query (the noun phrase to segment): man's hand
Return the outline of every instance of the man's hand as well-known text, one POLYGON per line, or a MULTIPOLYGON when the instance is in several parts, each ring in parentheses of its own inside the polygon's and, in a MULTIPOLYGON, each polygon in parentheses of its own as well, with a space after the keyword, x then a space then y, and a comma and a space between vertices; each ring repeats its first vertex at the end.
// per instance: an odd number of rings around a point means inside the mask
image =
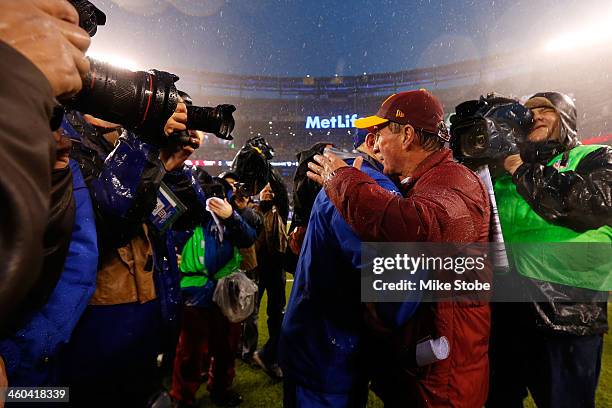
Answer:
POLYGON ((173 115, 169 118, 164 127, 164 132, 166 136, 170 136, 173 132, 178 131, 182 131, 187 129, 186 125, 187 123, 187 107, 182 101, 178 103, 173 115))
MULTIPOLYGON (((162 149, 160 153, 160 159, 167 171, 171 171, 182 166, 185 160, 200 146, 202 139, 202 133, 197 131, 188 131, 190 136, 189 144, 181 147, 178 151, 171 148, 175 146, 168 148, 162 149)), ((164 132, 166 137, 170 137, 173 132, 184 131, 187 129, 187 108, 184 102, 180 100, 172 116, 167 121, 164 127, 164 132)))
POLYGON ((199 133, 193 133, 194 136, 190 136, 190 144, 183 146, 177 151, 172 151, 169 149, 162 149, 160 153, 160 159, 165 167, 166 171, 171 171, 176 169, 182 166, 183 164, 195 150, 200 146, 202 140, 199 133))
POLYGON ((220 218, 224 220, 230 217, 233 213, 233 209, 231 205, 226 199, 222 200, 217 197, 212 197, 208 202, 208 206, 212 212, 216 214, 220 218))
MULTIPOLYGON (((321 185, 323 185, 331 180, 334 176, 336 171, 340 168, 349 166, 344 161, 334 154, 326 151, 323 156, 315 154, 314 159, 318 164, 318 165, 312 162, 308 163, 308 168, 311 170, 307 172, 307 176, 312 180, 321 185)), ((360 170, 363 162, 363 157, 358 156, 353 163, 353 167, 360 170)))
POLYGON ((0 2, 0 15, 2 19, 0 26, 0 40, 6 43, 22 54, 36 66, 45 76, 51 85, 55 96, 60 97, 69 96, 78 92, 82 86, 82 79, 89 70, 89 62, 85 57, 85 52, 90 44, 90 36, 78 26, 78 13, 67 0, 6 0, 0 2))
POLYGON ((504 163, 504 167, 512 176, 518 168, 519 166, 523 164, 523 162, 519 154, 515 154, 509 156, 505 158, 504 163))

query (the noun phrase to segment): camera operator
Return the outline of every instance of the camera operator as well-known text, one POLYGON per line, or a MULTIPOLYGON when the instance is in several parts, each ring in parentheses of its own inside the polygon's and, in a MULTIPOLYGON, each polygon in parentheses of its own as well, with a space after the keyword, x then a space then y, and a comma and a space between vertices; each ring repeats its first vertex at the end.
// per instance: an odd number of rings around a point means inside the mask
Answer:
POLYGON ((543 243, 573 243, 574 247, 565 254, 555 253, 552 245, 547 248, 548 260, 538 255, 531 266, 522 261, 522 255, 513 247, 513 257, 517 272, 528 278, 519 280, 523 292, 529 296, 526 304, 496 304, 493 310, 493 326, 491 340, 491 386, 487 407, 521 407, 529 389, 537 407, 594 407, 596 389, 601 365, 603 334, 608 331, 607 310, 609 264, 595 265, 588 272, 572 269, 576 258, 585 256, 579 242, 610 244, 612 240, 612 198, 610 192, 610 181, 612 177, 612 150, 609 146, 581 145, 577 138, 576 109, 570 96, 556 92, 542 92, 534 95, 524 105, 532 111, 534 121, 526 142, 520 145, 520 154, 507 157, 503 164, 508 174, 495 181, 495 192, 505 243, 528 243, 533 246, 543 243))
POLYGON ((3 330, 10 315, 12 319, 21 313, 13 313, 26 297, 38 302, 37 295, 29 292, 34 286, 52 288, 62 267, 62 262, 53 263, 45 273, 41 275, 44 253, 50 248, 66 248, 70 233, 47 236, 46 248, 43 252, 43 234, 56 228, 49 224, 49 210, 56 204, 50 205, 52 169, 55 161, 53 139, 49 126, 55 97, 74 94, 81 88, 81 76, 90 68, 84 54, 90 43, 88 34, 78 27, 78 16, 73 7, 65 0, 26 0, 21 2, 3 1, 0 5, 0 67, 4 80, 0 81, 0 104, 1 138, 0 159, 4 165, 0 178, 0 188, 4 208, 0 229, 0 325, 3 330))
MULTIPOLYGON (((68 116, 82 133, 81 139, 73 153, 80 164, 90 188, 94 206, 100 259, 95 292, 66 349, 61 363, 63 384, 71 386, 71 404, 92 406, 142 406, 159 386, 156 368, 156 359, 159 352, 175 347, 180 299, 179 277, 172 230, 160 228, 149 219, 160 193, 161 180, 180 170, 184 161, 201 142, 198 138, 191 138, 190 145, 159 148, 143 141, 141 137, 125 130, 119 137, 118 127, 90 117, 89 122, 77 113, 68 116)), ((164 128, 164 135, 169 138, 173 132, 186 130, 186 106, 180 102, 164 128)))

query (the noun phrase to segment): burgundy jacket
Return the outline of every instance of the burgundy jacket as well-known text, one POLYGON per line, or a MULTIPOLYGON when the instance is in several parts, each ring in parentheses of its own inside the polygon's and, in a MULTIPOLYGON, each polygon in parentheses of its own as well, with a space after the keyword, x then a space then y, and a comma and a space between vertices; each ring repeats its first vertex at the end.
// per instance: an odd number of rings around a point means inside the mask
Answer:
MULTIPOLYGON (((402 186, 404 198, 392 194, 377 185, 370 177, 351 167, 341 168, 325 188, 329 197, 346 221, 363 241, 408 242, 442 242, 463 243, 488 241, 490 218, 490 211, 488 194, 480 178, 464 166, 453 161, 451 151, 443 149, 432 154, 419 165, 410 180, 402 186)), ((392 338, 387 339, 390 344, 379 343, 375 346, 382 354, 378 360, 385 368, 376 370, 383 378, 373 378, 373 387, 386 403, 399 402, 405 406, 444 407, 482 407, 486 401, 488 389, 488 342, 490 327, 490 310, 487 303, 473 302, 447 302, 443 303, 422 303, 413 318, 392 338), (392 354, 397 347, 414 347, 417 340, 428 335, 435 338, 445 335, 449 340, 450 354, 448 359, 422 368, 417 368, 409 374, 400 367, 395 367, 397 359, 392 354)))

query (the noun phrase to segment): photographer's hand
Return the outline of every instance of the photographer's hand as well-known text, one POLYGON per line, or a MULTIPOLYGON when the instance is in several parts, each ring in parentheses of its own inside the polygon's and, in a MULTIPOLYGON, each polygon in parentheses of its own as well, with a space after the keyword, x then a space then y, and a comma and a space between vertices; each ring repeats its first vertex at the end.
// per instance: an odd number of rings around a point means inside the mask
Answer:
POLYGON ((78 13, 67 0, 30 0, 14 1, 0 1, 0 13, 2 20, 0 27, 0 40, 12 47, 23 55, 29 60, 42 72, 49 82, 53 90, 54 95, 58 97, 73 95, 82 88, 82 79, 89 70, 89 62, 85 57, 85 52, 90 44, 90 36, 78 26, 78 13))
POLYGON ((229 218, 233 214, 233 209, 230 203, 226 199, 222 200, 214 196, 208 203, 210 210, 216 214, 220 218, 224 220, 229 218))
POLYGON ((162 149, 160 152, 160 159, 164 165, 166 171, 171 171, 179 168, 200 145, 202 140, 201 134, 198 132, 194 133, 195 137, 190 137, 190 144, 183 146, 177 151, 172 151, 169 149, 162 149))
POLYGON ((182 131, 187 129, 186 125, 187 123, 187 107, 182 101, 178 103, 173 115, 169 118, 164 127, 164 133, 168 138, 174 131, 182 131))
MULTIPOLYGON (((182 166, 185 160, 199 147, 202 140, 201 133, 193 131, 194 132, 190 132, 190 144, 181 147, 180 150, 173 150, 173 146, 161 150, 160 155, 160 159, 163 163, 166 170, 171 171, 182 166)), ((174 113, 168 120, 164 128, 164 132, 167 137, 171 136, 173 132, 186 130, 187 116, 187 109, 185 104, 182 101, 178 103, 174 113)))

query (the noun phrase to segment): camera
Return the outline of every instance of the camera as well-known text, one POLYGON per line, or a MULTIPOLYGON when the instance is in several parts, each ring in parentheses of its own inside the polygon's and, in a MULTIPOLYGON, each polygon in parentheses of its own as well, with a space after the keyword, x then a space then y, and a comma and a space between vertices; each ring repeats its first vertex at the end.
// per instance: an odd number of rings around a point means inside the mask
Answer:
POLYGON ((237 182, 233 185, 236 190, 235 195, 238 196, 243 197, 245 198, 250 196, 246 183, 241 182, 237 182))
POLYGON ((202 189, 205 194, 206 198, 210 198, 215 197, 222 199, 222 200, 226 198, 225 190, 223 185, 219 183, 212 183, 208 184, 203 184, 201 185, 202 189))
MULTIPOLYGON (((164 147, 169 141, 163 135, 163 129, 167 120, 172 116, 178 103, 179 92, 174 84, 180 77, 167 72, 155 70, 134 72, 89 58, 90 70, 83 80, 83 88, 79 94, 67 101, 61 101, 68 108, 92 115, 111 122, 120 124, 126 128, 135 132, 146 141, 164 147)), ((200 130, 226 140, 233 140, 231 133, 235 125, 232 113, 237 109, 232 105, 225 104, 214 107, 202 107, 191 105, 187 107, 187 129, 200 130)), ((106 24, 106 15, 88 0, 69 0, 79 15, 79 25, 92 37, 96 34, 98 25, 106 24)), ((178 134, 169 142, 180 145, 189 144, 189 138, 182 134, 178 134)))
POLYGON ((103 12, 90 2, 87 0, 68 0, 76 10, 79 16, 79 26, 82 28, 92 37, 97 33, 97 26, 106 24, 106 16, 103 12))
POLYGON ((274 157, 274 150, 263 137, 255 137, 248 140, 236 155, 232 163, 231 171, 234 172, 242 183, 242 192, 243 196, 253 196, 263 189, 268 182, 270 177, 270 165, 269 161, 274 157))
MULTIPOLYGON (((83 88, 79 94, 64 103, 66 107, 119 124, 143 136, 147 142, 163 146, 167 143, 166 138, 162 136, 165 123, 172 115, 179 101, 179 93, 174 83, 178 80, 177 76, 167 72, 155 70, 135 72, 113 66, 107 63, 90 58, 90 70, 83 81, 83 88)), ((222 139, 233 140, 232 133, 235 123, 232 114, 235 110, 234 105, 219 105, 215 107, 203 107, 192 105, 187 107, 187 128, 211 133, 222 139)))
POLYGON ((459 161, 477 164, 484 164, 493 162, 519 152, 518 145, 524 141, 532 126, 533 120, 531 112, 516 100, 493 93, 475 100, 471 100, 461 103, 455 109, 456 113, 450 117, 451 147, 454 155, 459 161))

